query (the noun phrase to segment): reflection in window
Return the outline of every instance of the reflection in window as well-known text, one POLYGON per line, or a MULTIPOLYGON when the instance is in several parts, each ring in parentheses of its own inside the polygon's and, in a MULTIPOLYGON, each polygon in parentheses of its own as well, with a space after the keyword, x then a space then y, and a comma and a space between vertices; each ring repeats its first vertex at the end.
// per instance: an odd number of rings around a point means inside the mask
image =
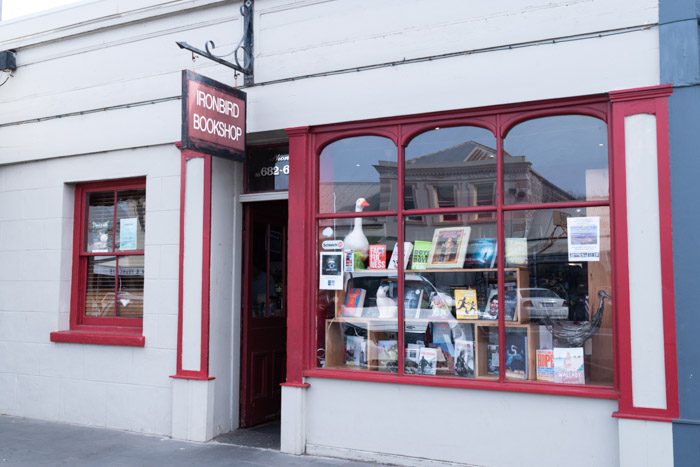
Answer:
POLYGON ((515 126, 508 134, 504 141, 504 163, 505 167, 504 190, 506 204, 526 204, 573 201, 578 200, 604 200, 608 198, 608 167, 607 126, 602 120, 587 116, 567 115, 528 120, 515 126))
MULTIPOLYGON (((319 221, 317 246, 319 270, 317 325, 318 362, 320 367, 391 372, 417 376, 532 381, 545 383, 612 386, 614 381, 612 352, 611 251, 607 164, 607 129, 605 123, 591 117, 573 115, 524 121, 509 132, 502 156, 503 191, 497 186, 496 139, 488 130, 474 127, 434 128, 411 139, 405 149, 403 211, 384 218, 330 216, 319 221), (599 207, 575 207, 578 200, 600 200, 599 207), (547 209, 550 202, 559 202, 556 209, 547 209), (432 209, 428 216, 415 210, 432 209), (396 241, 403 229, 403 245, 396 241), (402 332, 404 348, 397 347, 402 332), (397 271, 400 257, 404 271, 397 271)), ((369 206, 394 206, 397 165, 377 156, 373 166, 377 175, 368 171, 351 173, 349 162, 373 152, 369 146, 382 143, 377 137, 361 151, 349 149, 353 140, 341 140, 335 154, 347 149, 343 162, 324 160, 326 153, 321 154, 322 182, 335 189, 320 188, 320 196, 343 194, 343 203, 331 205, 328 196, 321 201, 321 213, 365 210, 369 206), (350 192, 349 186, 358 186, 372 178, 364 192, 350 192)))
MULTIPOLYGON (((453 208, 457 206, 457 203, 454 185, 436 185, 434 188, 434 193, 436 200, 437 207, 442 208, 453 208)), ((444 214, 441 219, 443 222, 458 221, 458 214, 444 214)))
MULTIPOLYGON (((408 185, 408 184, 404 186, 404 209, 408 210, 417 209, 416 194, 416 189, 414 185, 408 185)), ((422 222, 424 217, 420 216, 407 216, 407 221, 412 222, 422 222)))
MULTIPOLYGON (((492 133, 482 128, 463 126, 465 127, 439 128, 420 134, 410 141, 405 152, 405 183, 420 187, 432 186, 433 194, 424 200, 420 199, 415 200, 415 207, 419 209, 432 208, 440 208, 477 205, 477 197, 472 195, 472 186, 482 184, 491 184, 495 186, 496 174, 496 140, 492 133)), ((443 221, 456 221, 459 217, 451 214, 443 216, 443 221)), ((404 204, 408 206, 405 198, 404 204)))
POLYGON ((397 202, 396 188, 397 184, 397 148, 390 139, 374 136, 364 136, 343 139, 332 143, 325 147, 320 156, 319 211, 323 213, 350 212, 357 210, 356 201, 360 198, 364 198, 368 204, 363 211, 396 210, 397 202))

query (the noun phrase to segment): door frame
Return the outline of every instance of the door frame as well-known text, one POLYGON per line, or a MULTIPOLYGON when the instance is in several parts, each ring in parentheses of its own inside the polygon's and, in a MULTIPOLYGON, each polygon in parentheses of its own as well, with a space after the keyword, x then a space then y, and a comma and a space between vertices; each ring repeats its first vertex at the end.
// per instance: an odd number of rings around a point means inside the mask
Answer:
MULTIPOLYGON (((247 427, 244 422, 249 410, 248 405, 251 401, 248 399, 249 383, 248 374, 250 370, 249 365, 249 336, 251 320, 249 313, 251 301, 249 284, 252 264, 250 253, 252 246, 253 227, 251 223, 252 219, 251 209, 257 204, 280 204, 284 203, 287 209, 287 223, 285 227, 288 232, 288 213, 287 192, 271 192, 269 193, 258 193, 246 196, 246 199, 241 199, 243 206, 242 246, 241 251, 242 264, 241 287, 242 296, 240 314, 240 324, 241 328, 239 357, 240 361, 239 396, 239 418, 238 423, 239 427, 247 427)), ((286 279, 288 271, 288 264, 285 257, 285 312, 284 318, 286 328, 287 315, 286 302, 286 279)), ((288 256, 287 244, 284 244, 284 255, 288 256)))

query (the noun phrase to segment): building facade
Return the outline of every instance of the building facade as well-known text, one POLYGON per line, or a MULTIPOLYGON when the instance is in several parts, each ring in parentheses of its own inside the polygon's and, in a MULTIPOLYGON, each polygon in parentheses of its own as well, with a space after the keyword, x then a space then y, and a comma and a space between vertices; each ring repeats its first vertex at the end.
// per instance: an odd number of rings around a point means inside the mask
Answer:
POLYGON ((165 1, 95 0, 0 24, 0 51, 12 51, 18 68, 0 75, 0 413, 206 441, 224 432, 281 418, 282 451, 408 464, 425 460, 482 465, 697 465, 697 400, 695 392, 693 281, 694 126, 700 65, 696 2, 634 1, 381 2, 258 0, 251 4, 225 0, 165 1), (245 163, 181 145, 183 69, 245 91, 247 103, 245 163), (244 33, 241 6, 252 8, 253 74, 249 77, 175 46, 177 40, 199 47, 211 39, 216 53, 230 54, 244 33))

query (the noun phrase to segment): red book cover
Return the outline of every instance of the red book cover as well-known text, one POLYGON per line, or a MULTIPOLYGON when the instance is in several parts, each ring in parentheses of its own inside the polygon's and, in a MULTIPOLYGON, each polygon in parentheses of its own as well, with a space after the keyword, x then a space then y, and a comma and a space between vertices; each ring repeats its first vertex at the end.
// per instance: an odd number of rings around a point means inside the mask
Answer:
POLYGON ((370 245, 369 254, 369 269, 386 269, 386 245, 382 244, 377 244, 375 245, 370 245))

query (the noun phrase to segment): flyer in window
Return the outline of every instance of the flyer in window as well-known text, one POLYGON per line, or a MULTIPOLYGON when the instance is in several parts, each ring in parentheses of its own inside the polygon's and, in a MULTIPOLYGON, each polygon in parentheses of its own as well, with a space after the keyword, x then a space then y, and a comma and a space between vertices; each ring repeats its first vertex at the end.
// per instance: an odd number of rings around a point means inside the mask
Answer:
POLYGON ((119 245, 120 243, 119 250, 135 250, 137 247, 137 218, 120 218, 119 245))
POLYGON ((567 220, 567 229, 568 255, 569 261, 600 261, 600 217, 569 217, 567 220))
POLYGON ((343 267, 344 263, 343 258, 343 253, 339 252, 329 253, 323 251, 320 255, 319 288, 321 290, 343 290, 343 267))

